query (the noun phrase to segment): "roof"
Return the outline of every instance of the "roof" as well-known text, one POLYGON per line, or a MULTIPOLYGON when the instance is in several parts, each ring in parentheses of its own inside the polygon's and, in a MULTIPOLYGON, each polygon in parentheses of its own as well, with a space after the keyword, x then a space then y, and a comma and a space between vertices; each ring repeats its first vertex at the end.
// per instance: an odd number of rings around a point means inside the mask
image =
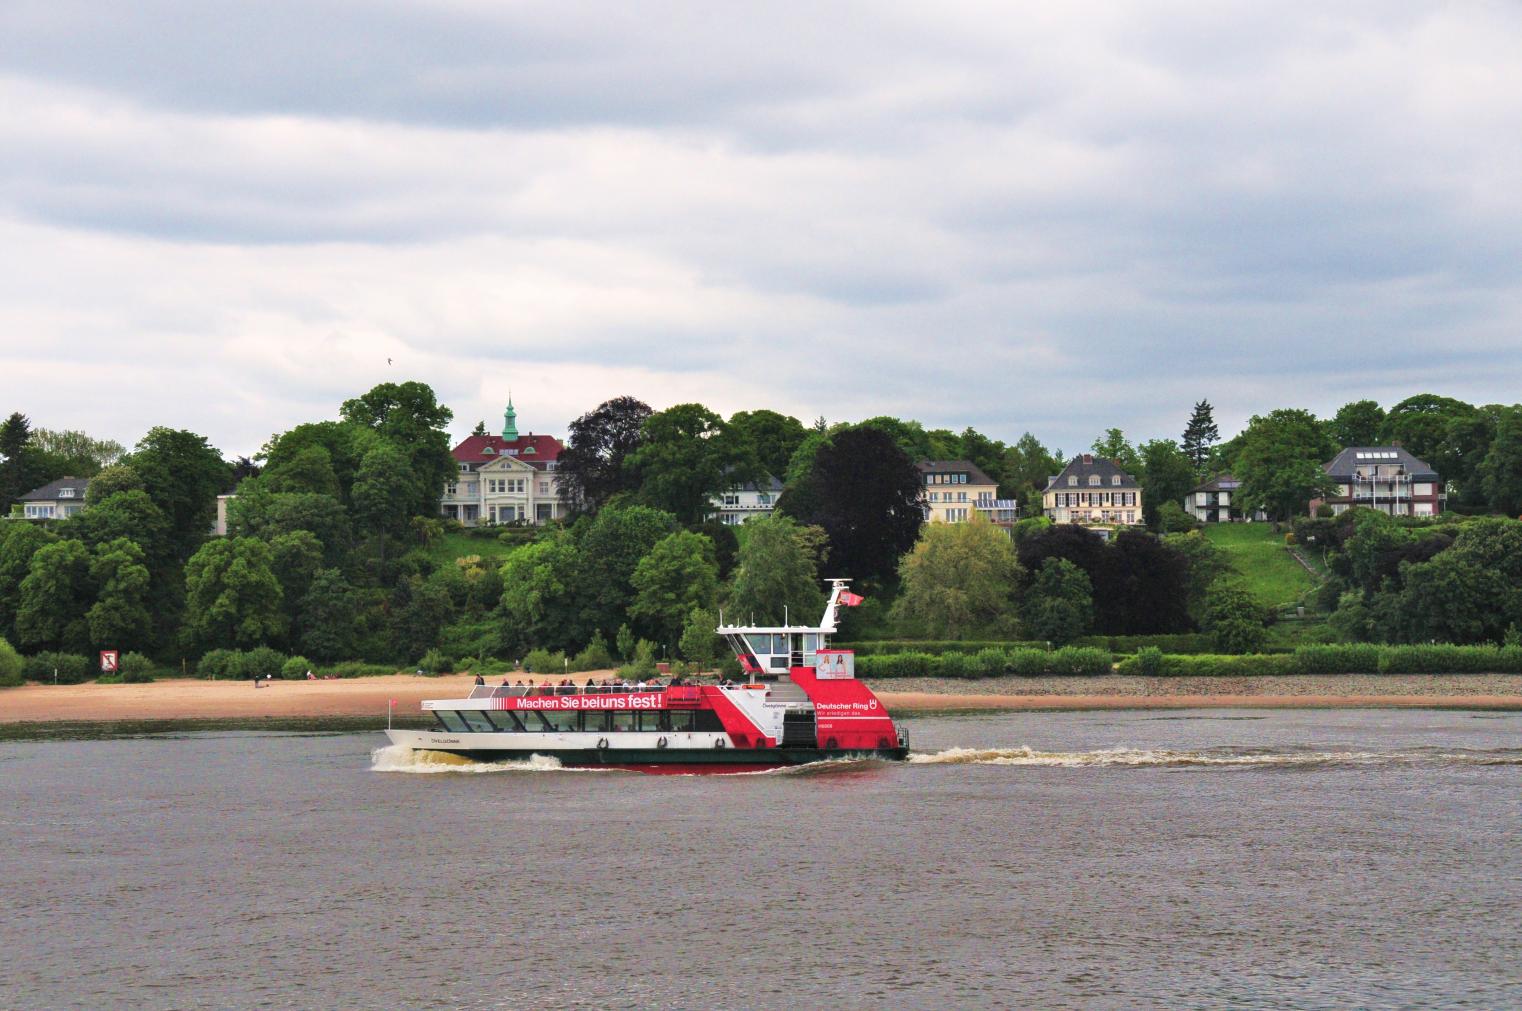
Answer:
POLYGON ((1206 492, 1235 491, 1240 487, 1241 482, 1230 474, 1221 474, 1191 489, 1191 493, 1206 492))
POLYGON ((963 473, 968 475, 967 484, 995 485, 997 483, 972 462, 964 460, 936 461, 921 460, 916 465, 921 475, 963 473))
POLYGON ((83 501, 90 480, 71 477, 64 477, 19 496, 21 501, 55 501, 60 499, 59 492, 64 489, 73 489, 74 493, 68 499, 83 501))
POLYGON ((1430 465, 1398 446, 1378 446, 1374 447, 1347 447, 1323 467, 1326 473, 1335 478, 1351 478, 1359 466, 1401 467, 1411 479, 1437 481, 1439 477, 1430 465))
POLYGON ((773 475, 767 474, 764 482, 760 484, 752 480, 748 480, 738 485, 725 489, 727 491, 764 492, 780 493, 784 487, 783 483, 773 475))
POLYGON ((453 449, 452 454, 457 462, 477 464, 488 462, 505 455, 514 457, 530 465, 541 465, 556 460, 564 447, 558 438, 530 433, 509 441, 498 435, 471 435, 453 449))
POLYGON ((1073 459, 1060 474, 1051 477, 1045 490, 1052 490, 1058 486, 1066 486, 1066 477, 1075 476, 1079 478, 1079 485, 1087 486, 1089 476, 1099 475, 1103 487, 1116 487, 1134 489, 1141 488, 1135 477, 1125 472, 1111 459, 1093 456, 1092 454, 1083 454, 1073 459), (1112 478, 1118 475, 1121 479, 1118 484, 1112 483, 1112 478))

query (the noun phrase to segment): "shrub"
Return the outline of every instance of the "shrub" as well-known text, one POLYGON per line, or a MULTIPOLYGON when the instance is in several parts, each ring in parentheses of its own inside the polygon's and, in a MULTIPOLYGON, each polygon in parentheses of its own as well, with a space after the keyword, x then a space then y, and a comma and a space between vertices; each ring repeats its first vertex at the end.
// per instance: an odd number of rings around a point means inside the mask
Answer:
POLYGON ((975 671, 975 676, 982 678, 989 678, 1002 676, 1006 673, 1007 661, 1007 654, 1003 650, 991 648, 984 648, 973 655, 972 660, 975 671))
POLYGON ((636 643, 634 635, 627 624, 620 626, 616 634, 615 643, 619 657, 627 661, 632 660, 636 643))
POLYGON ((26 679, 46 683, 54 683, 56 670, 56 679, 58 684, 76 684, 84 682, 92 676, 93 668, 90 659, 84 656, 59 652, 41 652, 25 659, 23 663, 23 674, 26 679))
POLYGON ((1163 652, 1156 647, 1149 646, 1138 650, 1135 656, 1135 672, 1143 676, 1157 676, 1161 673, 1163 662, 1163 652))
POLYGON ((600 632, 595 632, 588 644, 576 655, 571 664, 572 669, 578 671, 602 670, 612 668, 614 663, 611 653, 605 640, 600 632))
POLYGON ((391 665, 368 663, 361 661, 348 661, 323 668, 321 672, 324 675, 331 675, 341 678, 349 678, 365 676, 387 675, 396 673, 395 667, 391 665))
POLYGON ((1287 547, 1293 547, 1298 543, 1294 531, 1284 533, 1284 542, 1287 547))
POLYGON ((147 683, 152 681, 155 671, 155 666, 149 658, 140 653, 134 652, 129 652, 120 656, 118 664, 118 671, 121 681, 127 683, 147 683))
POLYGON ((243 654, 242 676, 248 678, 256 678, 272 679, 280 676, 286 659, 284 655, 269 646, 259 646, 243 654))
POLYGON ((540 674, 564 673, 567 668, 565 654, 561 652, 552 653, 544 648, 536 648, 528 653, 523 662, 524 671, 540 674))
POLYGON ((196 671, 197 677, 208 678, 225 678, 239 676, 233 673, 232 668, 239 655, 236 651, 224 649, 214 649, 204 654, 197 663, 196 671))
POLYGON ((0 636, 0 686, 16 686, 22 684, 24 662, 21 656, 4 638, 0 636))
POLYGON ((285 680, 300 680, 305 678, 307 672, 313 668, 313 664, 308 658, 301 656, 293 656, 285 661, 281 666, 280 675, 285 680))
POLYGON ((1295 650, 1296 672, 1304 674, 1367 674, 1378 673, 1380 668, 1380 648, 1373 644, 1302 645, 1295 650))
POLYGON ((1252 593, 1242 584, 1234 580, 1218 579, 1206 590, 1203 628, 1213 636, 1219 652, 1246 653, 1259 651, 1266 641, 1265 610, 1252 593))
POLYGON ((450 672, 455 665, 454 660, 438 648, 432 648, 425 653, 419 662, 419 667, 425 674, 436 675, 450 672))
POLYGON ((949 652, 942 655, 939 659, 939 676, 945 678, 966 678, 973 675, 974 668, 969 657, 965 653, 957 652, 949 652))

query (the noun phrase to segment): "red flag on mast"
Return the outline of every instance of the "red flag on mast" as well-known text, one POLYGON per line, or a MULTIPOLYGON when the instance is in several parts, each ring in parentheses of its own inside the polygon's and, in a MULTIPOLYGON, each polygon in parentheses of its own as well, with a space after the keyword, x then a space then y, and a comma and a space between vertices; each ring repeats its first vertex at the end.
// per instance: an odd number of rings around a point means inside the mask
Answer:
POLYGON ((851 607, 858 606, 863 602, 864 598, 851 592, 842 590, 838 599, 840 604, 851 607))

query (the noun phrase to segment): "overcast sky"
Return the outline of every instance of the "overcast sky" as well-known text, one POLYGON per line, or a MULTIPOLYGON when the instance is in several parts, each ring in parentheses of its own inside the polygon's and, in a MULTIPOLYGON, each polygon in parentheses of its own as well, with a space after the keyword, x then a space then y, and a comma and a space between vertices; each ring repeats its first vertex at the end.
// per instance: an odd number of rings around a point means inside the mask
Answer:
POLYGON ((523 430, 554 432, 607 397, 631 393, 658 408, 696 399, 723 413, 764 407, 837 421, 885 413, 1012 440, 1026 430, 1072 453, 1114 424, 1136 438, 1179 435, 1194 400, 1210 398, 1228 436, 1251 414, 1286 405, 1328 413, 1347 400, 1439 392, 1481 403, 1522 400, 1522 7, 1512 3, 1361 3, 757 4, 331 0, 6 1, 0 13, 0 411, 131 443, 154 423, 197 430, 230 455, 253 453, 274 431, 335 415, 339 402, 385 380, 423 379, 455 410, 457 435, 483 417, 496 429, 510 387, 523 430))

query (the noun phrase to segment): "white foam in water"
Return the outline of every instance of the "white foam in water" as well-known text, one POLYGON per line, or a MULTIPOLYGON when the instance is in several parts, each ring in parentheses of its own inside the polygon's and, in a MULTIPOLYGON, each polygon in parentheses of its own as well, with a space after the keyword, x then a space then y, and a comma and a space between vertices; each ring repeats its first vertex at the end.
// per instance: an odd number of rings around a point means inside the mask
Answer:
POLYGON ((390 745, 373 750, 371 771, 426 774, 441 773, 458 773, 471 774, 505 772, 584 771, 580 770, 565 770, 557 758, 535 754, 526 759, 497 762, 477 762, 464 757, 442 752, 412 749, 402 745, 390 745))

